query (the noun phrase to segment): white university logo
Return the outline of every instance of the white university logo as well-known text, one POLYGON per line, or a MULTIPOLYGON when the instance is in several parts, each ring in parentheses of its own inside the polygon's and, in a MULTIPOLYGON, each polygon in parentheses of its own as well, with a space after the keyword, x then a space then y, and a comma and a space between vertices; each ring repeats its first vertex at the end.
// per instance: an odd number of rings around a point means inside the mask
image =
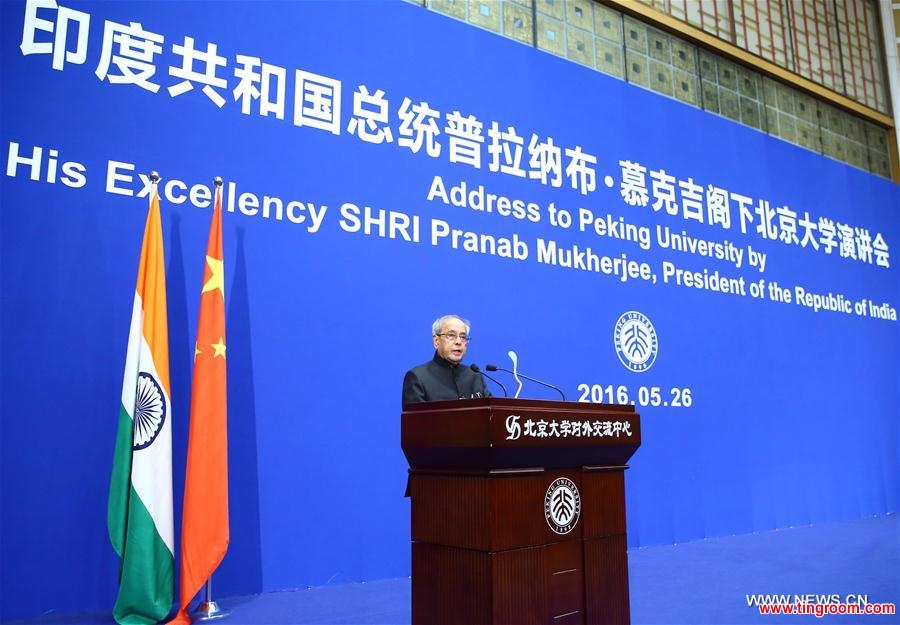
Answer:
POLYGON ((639 373, 647 370, 654 364, 658 351, 658 341, 656 331, 653 325, 647 317, 638 311, 629 311, 620 316, 616 323, 614 333, 614 341, 616 352, 621 363, 631 371, 639 373))
POLYGON ((544 503, 545 517, 551 529, 558 534, 567 534, 574 528, 579 519, 581 506, 580 494, 576 485, 573 481, 567 478, 558 478, 550 484, 546 493, 544 503))

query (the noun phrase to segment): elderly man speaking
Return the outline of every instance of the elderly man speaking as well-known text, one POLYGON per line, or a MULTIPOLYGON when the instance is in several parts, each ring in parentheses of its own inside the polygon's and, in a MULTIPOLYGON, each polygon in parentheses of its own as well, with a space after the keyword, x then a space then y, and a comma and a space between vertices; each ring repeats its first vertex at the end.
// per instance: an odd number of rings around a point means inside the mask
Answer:
POLYGON ((436 320, 432 326, 432 335, 435 354, 431 360, 408 371, 404 377, 402 399, 402 405, 428 401, 464 399, 490 396, 483 376, 461 363, 466 351, 469 340, 470 325, 467 321, 456 315, 446 315, 436 320))

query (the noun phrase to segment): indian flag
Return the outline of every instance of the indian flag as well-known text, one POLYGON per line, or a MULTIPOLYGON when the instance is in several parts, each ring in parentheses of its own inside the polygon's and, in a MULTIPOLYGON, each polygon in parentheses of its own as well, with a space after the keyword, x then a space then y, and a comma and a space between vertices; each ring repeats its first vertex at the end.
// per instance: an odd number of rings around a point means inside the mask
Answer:
POLYGON ((167 617, 172 607, 174 586, 172 463, 171 454, 171 412, 165 276, 161 225, 158 193, 154 187, 144 233, 128 342, 108 509, 108 527, 112 544, 120 558, 119 589, 113 613, 116 622, 124 624, 158 623, 167 617))

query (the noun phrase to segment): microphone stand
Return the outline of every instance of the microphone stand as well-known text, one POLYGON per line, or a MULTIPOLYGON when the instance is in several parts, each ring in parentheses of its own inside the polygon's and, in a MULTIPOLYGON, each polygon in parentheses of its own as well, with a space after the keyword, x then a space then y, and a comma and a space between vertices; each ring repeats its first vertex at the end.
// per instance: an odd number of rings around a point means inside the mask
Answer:
POLYGON ((488 375, 483 371, 482 371, 478 365, 474 363, 470 365, 471 370, 482 375, 492 381, 496 384, 503 390, 504 397, 508 397, 508 393, 506 388, 503 384, 493 377, 488 375))
POLYGON ((567 401, 565 394, 559 387, 525 375, 520 372, 514 372, 508 369, 488 364, 485 368, 489 371, 504 371, 525 379, 556 390, 562 397, 563 401, 567 401))

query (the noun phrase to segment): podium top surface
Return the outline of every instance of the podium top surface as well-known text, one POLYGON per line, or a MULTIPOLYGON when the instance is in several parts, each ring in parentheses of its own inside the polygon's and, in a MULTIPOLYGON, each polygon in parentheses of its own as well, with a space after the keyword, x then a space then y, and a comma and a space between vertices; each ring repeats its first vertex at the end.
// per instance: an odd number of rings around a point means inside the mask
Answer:
POLYGON ((640 445, 640 419, 633 406, 490 397, 473 399, 418 403, 405 406, 401 416, 401 445, 411 467, 415 469, 444 468, 477 469, 548 468, 571 468, 585 466, 623 466, 640 445))

